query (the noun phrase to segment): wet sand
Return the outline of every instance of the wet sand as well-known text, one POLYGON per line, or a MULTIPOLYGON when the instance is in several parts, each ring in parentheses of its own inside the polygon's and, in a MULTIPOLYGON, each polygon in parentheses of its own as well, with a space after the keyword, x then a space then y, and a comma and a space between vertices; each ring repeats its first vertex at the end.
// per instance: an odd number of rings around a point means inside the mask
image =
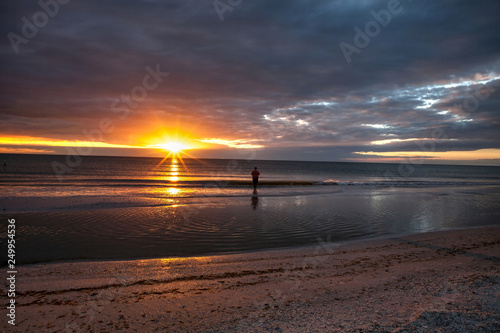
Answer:
POLYGON ((343 244, 323 242, 311 247, 230 255, 185 258, 115 261, 73 262, 31 265, 18 267, 17 282, 17 325, 12 328, 4 317, 0 325, 1 331, 24 332, 104 332, 120 330, 135 332, 335 332, 364 331, 391 332, 422 332, 437 331, 494 332, 500 330, 500 226, 471 229, 454 230, 343 244))

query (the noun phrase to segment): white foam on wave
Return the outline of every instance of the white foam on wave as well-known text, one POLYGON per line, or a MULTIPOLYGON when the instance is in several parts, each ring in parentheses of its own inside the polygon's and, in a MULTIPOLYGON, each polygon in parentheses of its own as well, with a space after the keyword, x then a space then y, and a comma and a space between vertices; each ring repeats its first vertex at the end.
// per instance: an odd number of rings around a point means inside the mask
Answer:
POLYGON ((485 186, 500 185, 500 183, 496 182, 480 182, 448 181, 429 181, 411 180, 389 181, 369 181, 365 182, 361 181, 354 181, 340 180, 328 179, 323 181, 315 183, 314 185, 333 185, 366 186, 395 186, 399 187, 412 186, 479 186, 485 186))
POLYGON ((325 180, 321 182, 316 183, 315 185, 339 185, 342 183, 336 180, 330 179, 327 180, 325 180))

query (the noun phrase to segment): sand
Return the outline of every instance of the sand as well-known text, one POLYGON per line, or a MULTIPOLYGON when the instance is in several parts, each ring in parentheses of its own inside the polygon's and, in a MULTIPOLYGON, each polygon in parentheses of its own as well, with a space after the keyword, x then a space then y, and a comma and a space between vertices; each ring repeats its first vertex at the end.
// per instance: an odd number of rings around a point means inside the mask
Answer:
POLYGON ((4 314, 0 331, 17 332, 107 332, 119 330, 134 332, 411 332, 500 332, 500 226, 471 229, 442 231, 394 238, 338 244, 320 240, 316 246, 301 248, 207 257, 39 264, 19 267, 17 277, 16 326, 8 325, 4 314))

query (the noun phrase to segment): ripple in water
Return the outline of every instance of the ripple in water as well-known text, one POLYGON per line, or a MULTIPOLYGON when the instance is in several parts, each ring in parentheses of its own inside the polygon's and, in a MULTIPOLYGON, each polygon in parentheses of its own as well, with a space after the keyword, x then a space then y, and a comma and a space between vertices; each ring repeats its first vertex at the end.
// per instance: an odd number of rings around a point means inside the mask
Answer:
POLYGON ((442 196, 414 190, 405 193, 379 190, 349 191, 342 193, 289 197, 260 197, 256 206, 253 198, 212 198, 210 202, 171 206, 106 209, 97 210, 35 213, 19 213, 15 219, 19 221, 18 258, 21 263, 60 260, 156 257, 202 255, 210 253, 233 252, 313 244, 328 240, 336 242, 371 237, 391 235, 449 228, 496 224, 499 213, 499 194, 479 195, 468 193, 442 196))

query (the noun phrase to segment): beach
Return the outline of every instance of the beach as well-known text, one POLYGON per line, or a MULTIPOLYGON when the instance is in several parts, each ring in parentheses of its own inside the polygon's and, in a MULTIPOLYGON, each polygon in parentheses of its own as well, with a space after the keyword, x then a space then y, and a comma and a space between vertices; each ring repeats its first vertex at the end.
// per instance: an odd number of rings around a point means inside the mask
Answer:
POLYGON ((27 265, 18 268, 16 326, 12 327, 3 319, 2 329, 14 332, 79 332, 88 331, 103 332, 119 330, 142 332, 164 331, 173 332, 352 332, 356 331, 399 332, 427 332, 431 331, 454 332, 494 332, 500 329, 499 297, 500 227, 495 226, 415 234, 381 239, 338 243, 321 242, 307 247, 215 256, 139 260, 89 261, 27 265))

